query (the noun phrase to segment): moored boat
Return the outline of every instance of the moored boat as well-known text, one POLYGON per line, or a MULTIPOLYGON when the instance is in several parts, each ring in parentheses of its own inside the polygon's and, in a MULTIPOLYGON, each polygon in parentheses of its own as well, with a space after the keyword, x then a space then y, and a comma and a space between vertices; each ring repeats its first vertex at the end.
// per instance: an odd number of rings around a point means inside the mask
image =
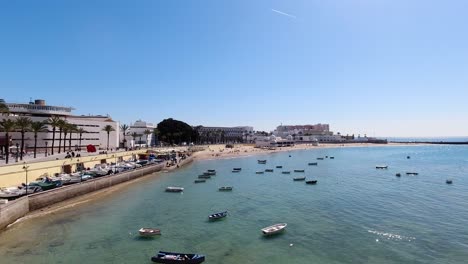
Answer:
POLYGON ((279 233, 284 230, 287 226, 287 223, 281 223, 266 227, 262 229, 261 230, 264 235, 271 235, 279 233))
POLYGON ((279 165, 277 166, 275 167, 277 168, 283 168, 283 166, 279 165))
POLYGON ((232 170, 232 173, 239 173, 241 171, 239 170, 232 170))
POLYGON ((184 188, 182 187, 178 187, 170 186, 165 188, 166 192, 183 192, 184 188))
POLYGON ((198 178, 201 179, 209 179, 212 177, 208 175, 199 175, 198 178))
POLYGON ((265 172, 263 171, 256 171, 256 174, 263 174, 265 172))
POLYGON ((216 174, 215 170, 214 172, 212 171, 207 171, 203 173, 203 175, 208 176, 215 176, 216 174))
POLYGON ((266 169, 265 172, 274 172, 274 170, 272 169, 266 169))
POLYGON ((319 157, 319 158, 316 159, 318 160, 324 160, 324 158, 323 157, 319 157))
POLYGON ((225 212, 221 212, 213 214, 212 214, 208 216, 209 220, 215 220, 223 218, 227 216, 227 211, 223 211, 225 212))
POLYGON ((140 236, 145 237, 152 237, 161 234, 160 229, 150 228, 140 228, 139 231, 140 236))
POLYGON ((197 179, 193 181, 195 182, 193 183, 203 183, 207 181, 204 179, 197 179))
POLYGON ((319 164, 316 162, 311 162, 307 164, 310 166, 316 166, 319 164))
POLYGON ((295 181, 302 181, 306 179, 306 177, 296 177, 292 179, 295 181))
POLYGON ((233 171, 241 171, 243 169, 241 168, 233 168, 233 171))
POLYGON ((334 159, 334 157, 332 156, 328 157, 331 159, 334 159))
POLYGON ((301 170, 295 169, 294 172, 305 172, 305 170, 301 170))
POLYGON ((258 164, 266 164, 267 160, 258 160, 258 164))
POLYGON ((219 188, 219 191, 232 191, 233 189, 233 187, 231 186, 223 186, 219 188))
POLYGON ((290 174, 292 172, 288 171, 282 171, 282 174, 290 174))
POLYGON ((416 172, 406 172, 406 175, 418 175, 418 173, 416 172))
POLYGON ((401 177, 401 173, 396 173, 396 177, 401 177))
POLYGON ((307 183, 305 184, 309 184, 313 185, 317 184, 317 180, 309 180, 305 182, 307 183))
POLYGON ((376 169, 388 169, 388 165, 378 165, 377 164, 376 169))
POLYGON ((451 184, 454 182, 450 179, 447 179, 446 182, 447 184, 451 184))
POLYGON ((205 261, 205 257, 204 255, 196 254, 192 254, 178 253, 159 251, 157 255, 154 256, 150 259, 154 262, 159 263, 166 263, 170 264, 179 263, 196 264, 201 263, 205 261))

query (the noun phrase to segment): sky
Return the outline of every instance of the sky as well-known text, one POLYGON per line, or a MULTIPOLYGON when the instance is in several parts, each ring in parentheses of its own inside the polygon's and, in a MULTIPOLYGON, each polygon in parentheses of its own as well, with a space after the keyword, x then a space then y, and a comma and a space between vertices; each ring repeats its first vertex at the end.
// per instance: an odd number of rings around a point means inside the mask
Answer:
POLYGON ((98 1, 82 0, 19 0, 15 1, 0 1, 0 97, 9 102, 27 102, 31 99, 45 99, 48 105, 74 106, 76 114, 108 114, 115 120, 128 124, 139 119, 156 123, 166 118, 178 119, 193 125, 218 126, 251 125, 256 130, 272 131, 277 125, 328 123, 333 131, 345 134, 365 134, 372 136, 468 136, 468 15, 468 1, 392 0, 243 0, 230 1, 210 0, 141 0, 137 1, 103 0, 98 1))

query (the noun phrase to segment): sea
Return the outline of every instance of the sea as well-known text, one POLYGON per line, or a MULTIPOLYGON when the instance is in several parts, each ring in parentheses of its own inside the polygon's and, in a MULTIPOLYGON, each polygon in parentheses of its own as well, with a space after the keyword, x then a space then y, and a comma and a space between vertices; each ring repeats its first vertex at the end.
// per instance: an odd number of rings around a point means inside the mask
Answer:
POLYGON ((151 258, 158 250, 187 253, 198 253, 206 256, 206 263, 218 264, 251 263, 342 264, 346 263, 419 264, 456 264, 468 263, 468 147, 453 145, 401 146, 343 147, 293 151, 227 159, 198 161, 176 171, 165 173, 160 177, 149 177, 91 203, 82 204, 18 223, 0 234, 0 263, 151 263, 151 258), (277 223, 288 223, 283 233, 268 237, 262 235, 261 229, 277 223), (161 236, 149 239, 138 237, 138 230, 142 227, 161 228, 161 236), (197 176, 208 169, 215 169, 218 173, 205 183, 193 183, 197 176), (210 223, 208 215, 228 210, 228 217, 210 223), (292 179, 302 176, 319 181, 315 185, 309 185, 292 179), (166 186, 180 186, 185 188, 183 193, 165 193, 166 186), (220 186, 234 186, 231 192, 218 192, 220 186), (241 173, 231 173, 234 167, 242 168, 241 173), (387 165, 389 169, 376 169, 376 165, 387 165), (257 159, 267 159, 266 164, 258 164, 257 159), (274 168, 273 172, 255 173, 274 168), (406 172, 417 172, 419 175, 407 175, 406 172), (308 166, 312 162, 317 162, 318 166, 308 166), (447 184, 446 179, 452 179, 453 184, 447 184), (306 172, 294 172, 295 168, 306 172), (281 174, 289 170, 292 174, 281 174))

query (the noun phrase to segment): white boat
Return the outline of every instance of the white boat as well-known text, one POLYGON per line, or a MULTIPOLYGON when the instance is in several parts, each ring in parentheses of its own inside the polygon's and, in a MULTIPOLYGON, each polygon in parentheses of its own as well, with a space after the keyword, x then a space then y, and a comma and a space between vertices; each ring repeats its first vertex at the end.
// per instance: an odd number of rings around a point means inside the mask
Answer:
POLYGON ((282 231, 286 228, 287 224, 288 223, 280 223, 270 226, 266 227, 262 229, 261 230, 264 235, 271 235, 276 234, 282 231))
POLYGON ((182 187, 175 187, 171 186, 166 188, 166 192, 183 192, 184 188, 182 187))
POLYGON ((140 236, 145 237, 152 237, 157 235, 161 235, 160 229, 150 228, 140 228, 139 231, 140 236))

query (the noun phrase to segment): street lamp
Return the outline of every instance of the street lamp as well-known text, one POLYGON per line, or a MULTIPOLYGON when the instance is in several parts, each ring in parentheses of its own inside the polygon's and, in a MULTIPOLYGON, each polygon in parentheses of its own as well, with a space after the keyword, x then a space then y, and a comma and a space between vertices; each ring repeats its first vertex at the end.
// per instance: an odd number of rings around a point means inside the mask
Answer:
POLYGON ((26 189, 26 195, 28 195, 28 170, 29 166, 25 165, 23 167, 24 171, 25 169, 25 173, 26 183, 25 181, 26 187, 25 187, 26 189))
POLYGON ((16 162, 18 162, 19 154, 19 143, 16 143, 16 162))
POLYGON ((48 141, 45 141, 45 157, 47 157, 47 156, 48 152, 47 154, 48 150, 48 141))

